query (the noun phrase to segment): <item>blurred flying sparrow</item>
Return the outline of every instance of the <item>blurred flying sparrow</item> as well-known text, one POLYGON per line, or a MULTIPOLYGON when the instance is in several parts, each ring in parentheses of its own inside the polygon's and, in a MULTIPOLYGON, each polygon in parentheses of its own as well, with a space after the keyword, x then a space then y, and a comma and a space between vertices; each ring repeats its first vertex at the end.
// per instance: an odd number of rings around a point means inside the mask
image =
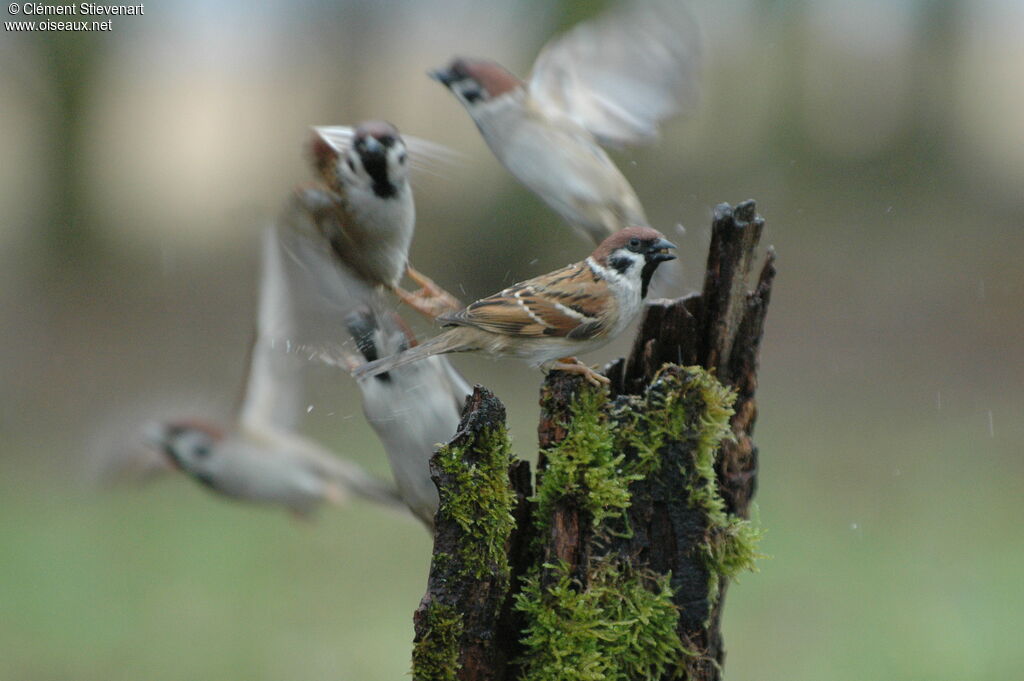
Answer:
MULTIPOLYGON (((358 380, 362 394, 364 414, 384 445, 399 493, 412 512, 431 529, 439 502, 437 489, 431 478, 428 463, 438 444, 450 441, 458 428, 461 412, 471 388, 445 357, 431 357, 422 361, 358 380)), ((374 310, 367 307, 353 312, 346 320, 347 327, 363 358, 348 357, 349 369, 354 370, 364 363, 401 352, 416 344, 411 332, 398 315, 374 310)))
MULTIPOLYGON (((330 254, 338 266, 339 274, 354 293, 353 299, 363 299, 360 289, 391 289, 406 303, 432 317, 445 310, 459 308, 458 301, 408 265, 408 253, 414 231, 415 211, 412 189, 408 181, 410 163, 405 141, 393 125, 380 121, 368 121, 351 130, 343 127, 318 128, 310 147, 314 168, 324 186, 301 189, 293 200, 292 212, 306 211, 308 219, 292 219, 290 223, 299 235, 330 254), (423 287, 418 293, 409 293, 398 286, 407 269, 411 278, 423 287)), ((416 140, 420 147, 427 148, 423 142, 416 140)))
POLYGON ((600 145, 614 146, 655 140, 658 122, 696 101, 699 51, 696 26, 681 2, 664 0, 634 0, 576 27, 548 43, 537 58, 528 82, 522 81, 494 61, 460 58, 430 75, 450 89, 471 115, 489 147, 502 164, 563 218, 597 243, 628 225, 648 225, 637 194, 600 145))
POLYGON ((461 311, 438 318, 445 327, 453 327, 428 341, 394 356, 378 359, 356 369, 352 374, 358 379, 376 376, 433 355, 456 352, 478 351, 497 356, 509 356, 527 360, 531 365, 583 374, 594 385, 608 380, 571 356, 606 345, 628 326, 640 312, 652 277, 659 264, 676 258, 666 250, 675 247, 657 231, 648 227, 628 227, 608 237, 583 261, 512 286, 492 296, 476 301, 461 311))
POLYGON ((395 490, 369 475, 355 464, 339 458, 325 448, 295 432, 302 405, 299 356, 286 351, 286 343, 274 339, 287 336, 293 324, 287 266, 275 230, 268 229, 263 239, 263 263, 256 337, 252 345, 249 372, 237 423, 227 432, 200 420, 151 425, 145 433, 149 444, 165 455, 170 463, 213 491, 238 500, 284 506, 298 515, 307 515, 324 502, 341 503, 350 493, 397 508, 403 505, 395 490))

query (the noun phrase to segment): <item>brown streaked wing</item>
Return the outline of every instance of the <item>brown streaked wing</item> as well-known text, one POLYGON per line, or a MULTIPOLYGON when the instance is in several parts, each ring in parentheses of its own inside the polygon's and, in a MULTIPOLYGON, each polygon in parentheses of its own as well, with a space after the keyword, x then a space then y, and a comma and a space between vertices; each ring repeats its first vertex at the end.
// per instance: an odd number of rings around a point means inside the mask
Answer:
POLYGON ((439 318, 447 326, 470 326, 492 333, 525 337, 566 337, 583 340, 600 336, 608 326, 605 322, 615 301, 609 297, 605 282, 594 274, 585 263, 577 263, 508 288, 494 295, 475 302, 457 313, 439 318))

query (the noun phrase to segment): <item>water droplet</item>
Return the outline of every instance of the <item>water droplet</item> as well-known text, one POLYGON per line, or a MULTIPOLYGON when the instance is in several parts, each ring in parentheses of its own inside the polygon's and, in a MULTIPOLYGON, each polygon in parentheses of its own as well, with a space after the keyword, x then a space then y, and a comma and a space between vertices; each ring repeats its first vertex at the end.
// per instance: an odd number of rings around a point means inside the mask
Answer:
POLYGON ((314 405, 311 404, 307 406, 306 411, 307 414, 312 412, 314 409, 314 405))
POLYGON ((850 529, 854 531, 858 530, 860 528, 859 527, 858 523, 851 523, 850 525, 850 529))
POLYGON ((992 410, 988 410, 988 419, 989 433, 990 437, 995 437, 994 428, 994 419, 992 410))

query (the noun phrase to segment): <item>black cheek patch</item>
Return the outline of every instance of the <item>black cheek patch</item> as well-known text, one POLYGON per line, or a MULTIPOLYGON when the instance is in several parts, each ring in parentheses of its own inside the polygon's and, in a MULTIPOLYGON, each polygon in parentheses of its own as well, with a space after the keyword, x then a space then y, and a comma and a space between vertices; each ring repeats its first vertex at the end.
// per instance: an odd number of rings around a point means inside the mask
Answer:
POLYGON ((620 274, 624 274, 633 264, 633 260, 624 256, 616 256, 609 259, 609 266, 620 274))

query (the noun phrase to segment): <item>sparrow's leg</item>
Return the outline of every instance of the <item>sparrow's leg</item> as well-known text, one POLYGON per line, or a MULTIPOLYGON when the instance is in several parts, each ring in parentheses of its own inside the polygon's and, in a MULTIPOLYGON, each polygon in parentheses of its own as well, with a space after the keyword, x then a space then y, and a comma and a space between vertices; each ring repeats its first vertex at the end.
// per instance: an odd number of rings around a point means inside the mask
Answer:
POLYGON ((393 289, 395 294, 400 300, 421 313, 433 319, 445 313, 461 309, 462 305, 456 298, 439 286, 432 280, 408 265, 407 275, 422 288, 411 293, 397 286, 393 289))
POLYGON ((555 361, 551 365, 551 370, 560 370, 569 373, 581 374, 592 384, 599 387, 603 384, 610 384, 610 379, 594 370, 590 367, 584 364, 574 357, 567 357, 555 361))

